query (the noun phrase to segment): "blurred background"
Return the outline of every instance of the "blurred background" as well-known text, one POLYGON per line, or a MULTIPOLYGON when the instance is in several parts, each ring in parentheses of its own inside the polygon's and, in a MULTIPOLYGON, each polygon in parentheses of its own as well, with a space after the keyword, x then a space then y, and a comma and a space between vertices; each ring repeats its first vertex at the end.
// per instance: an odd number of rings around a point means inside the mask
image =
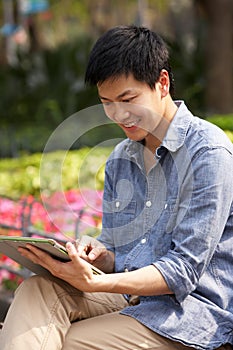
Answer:
MULTIPOLYGON (((171 52, 171 62, 175 79, 175 98, 184 100, 193 113, 220 126, 233 142, 233 0, 36 0, 0 0, 0 235, 15 235, 53 237, 63 240, 76 238, 83 234, 98 235, 101 229, 101 208, 104 177, 104 164, 112 148, 102 146, 106 136, 109 140, 124 137, 116 126, 94 128, 79 138, 68 153, 61 150, 43 155, 43 150, 51 134, 62 122, 75 113, 100 103, 95 89, 84 86, 84 75, 89 52, 96 39, 110 27, 121 24, 132 24, 145 25, 161 34, 168 44, 171 52), (43 176, 40 176, 42 157, 45 164, 43 176), (60 202, 61 194, 68 206, 60 202), (80 191, 83 184, 86 188, 85 192, 80 191), (46 183, 43 189, 41 180, 46 183), (62 189, 60 178, 62 172, 62 189)), ((12 298, 12 292, 28 273, 9 258, 0 253, 0 323, 4 318, 12 298)))
MULTIPOLYGON (((48 138, 54 129, 65 119, 77 111, 99 103, 95 89, 84 86, 84 73, 88 55, 95 40, 110 27, 120 24, 138 24, 147 26, 160 33, 168 43, 170 48, 176 87, 175 98, 185 100, 192 112, 203 118, 209 118, 231 134, 233 125, 233 0, 227 0, 77 0, 0 0, 0 158, 13 157, 42 151, 48 138)), ((79 142, 78 147, 91 146, 101 141, 103 130, 95 130, 95 134, 79 142)), ((116 133, 114 128, 110 131, 116 133)))

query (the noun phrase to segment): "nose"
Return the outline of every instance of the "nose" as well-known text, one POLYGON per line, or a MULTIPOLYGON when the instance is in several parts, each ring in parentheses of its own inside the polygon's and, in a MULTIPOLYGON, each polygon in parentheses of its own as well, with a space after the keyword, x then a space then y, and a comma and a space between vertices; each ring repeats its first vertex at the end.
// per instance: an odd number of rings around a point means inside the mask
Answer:
POLYGON ((129 118, 130 114, 126 107, 127 104, 122 102, 112 102, 104 105, 105 112, 108 117, 115 122, 120 123, 121 123, 128 118, 129 118))

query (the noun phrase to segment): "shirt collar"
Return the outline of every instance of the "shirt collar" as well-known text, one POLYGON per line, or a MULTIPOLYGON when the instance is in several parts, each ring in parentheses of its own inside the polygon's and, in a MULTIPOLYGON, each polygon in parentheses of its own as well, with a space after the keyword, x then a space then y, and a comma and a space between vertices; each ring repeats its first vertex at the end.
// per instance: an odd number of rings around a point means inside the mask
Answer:
POLYGON ((161 146, 162 146, 168 149, 169 151, 174 152, 177 150, 184 144, 186 135, 191 121, 192 115, 190 111, 188 109, 183 101, 175 101, 176 106, 177 104, 178 109, 174 117, 171 122, 166 134, 162 142, 161 146))

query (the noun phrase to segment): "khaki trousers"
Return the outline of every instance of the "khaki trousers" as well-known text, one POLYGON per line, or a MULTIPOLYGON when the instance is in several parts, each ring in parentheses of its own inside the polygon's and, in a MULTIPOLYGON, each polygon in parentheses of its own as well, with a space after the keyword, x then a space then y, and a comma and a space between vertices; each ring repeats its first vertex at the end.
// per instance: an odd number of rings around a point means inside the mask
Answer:
MULTIPOLYGON (((62 281, 52 277, 47 277, 33 276, 21 284, 17 291, 13 302, 8 313, 2 330, 0 333, 0 350, 133 350, 158 349, 162 350, 177 349, 192 349, 179 343, 173 342, 151 331, 133 318, 119 314, 120 310, 129 304, 126 301, 121 295, 104 293, 83 293, 62 281)), ((227 347, 221 347, 221 349, 227 349, 227 347)))

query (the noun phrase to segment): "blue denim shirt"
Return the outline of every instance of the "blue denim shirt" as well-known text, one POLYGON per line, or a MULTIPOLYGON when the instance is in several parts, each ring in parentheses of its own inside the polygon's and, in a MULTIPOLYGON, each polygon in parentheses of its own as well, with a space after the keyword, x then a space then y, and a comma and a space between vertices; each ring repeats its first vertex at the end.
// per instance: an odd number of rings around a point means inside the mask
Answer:
POLYGON ((125 308, 122 313, 133 317, 152 330, 166 337, 197 349, 214 349, 225 343, 233 343, 233 146, 223 132, 215 126, 203 120, 193 116, 182 101, 176 101, 179 108, 160 146, 156 151, 157 162, 147 175, 144 167, 143 144, 126 139, 116 146, 106 165, 104 200, 103 231, 99 238, 107 248, 115 253, 115 271, 120 272, 133 270, 152 264, 161 272, 174 295, 140 296, 140 304, 125 308))

